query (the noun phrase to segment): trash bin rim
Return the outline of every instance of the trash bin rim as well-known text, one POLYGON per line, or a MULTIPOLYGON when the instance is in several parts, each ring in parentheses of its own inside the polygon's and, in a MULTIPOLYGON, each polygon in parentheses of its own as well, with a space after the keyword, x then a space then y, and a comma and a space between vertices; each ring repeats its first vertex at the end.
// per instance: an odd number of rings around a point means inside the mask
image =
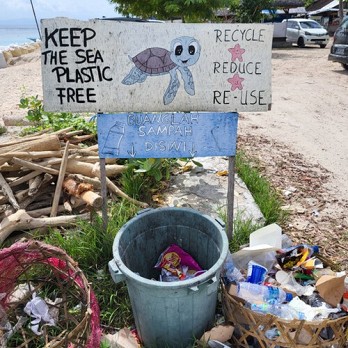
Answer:
POLYGON ((178 289, 183 287, 188 288, 198 286, 209 281, 210 279, 214 278, 222 266, 226 258, 229 248, 227 236, 223 227, 213 218, 194 209, 190 208, 160 207, 162 208, 150 209, 146 209, 146 211, 140 213, 144 216, 147 214, 152 214, 164 210, 168 211, 172 210, 196 213, 209 220, 222 232, 221 237, 223 241, 219 259, 214 264, 212 267, 202 274, 192 279, 181 281, 182 280, 171 282, 163 282, 146 278, 139 275, 128 268, 121 259, 116 251, 120 240, 127 226, 136 216, 130 220, 120 229, 115 238, 113 244, 113 258, 119 270, 126 278, 126 280, 132 279, 140 283, 144 286, 164 288, 178 289))

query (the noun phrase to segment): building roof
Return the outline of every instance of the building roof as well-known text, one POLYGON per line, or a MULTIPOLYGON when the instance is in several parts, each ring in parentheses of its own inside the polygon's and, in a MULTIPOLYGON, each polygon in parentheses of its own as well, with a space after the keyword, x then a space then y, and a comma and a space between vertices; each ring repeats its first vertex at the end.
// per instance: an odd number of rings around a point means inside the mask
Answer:
MULTIPOLYGON (((320 10, 325 7, 327 7, 330 3, 335 2, 339 3, 339 1, 325 0, 320 0, 316 1, 312 4, 306 8, 308 12, 320 10)), ((333 5, 332 7, 334 7, 333 5)))

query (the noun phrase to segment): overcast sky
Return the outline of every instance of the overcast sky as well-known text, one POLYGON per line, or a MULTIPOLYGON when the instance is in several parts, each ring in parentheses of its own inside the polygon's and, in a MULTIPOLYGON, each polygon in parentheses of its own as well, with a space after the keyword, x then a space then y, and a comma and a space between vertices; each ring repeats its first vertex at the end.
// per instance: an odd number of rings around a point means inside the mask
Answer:
MULTIPOLYGON (((120 16, 114 10, 115 5, 111 5, 107 0, 32 0, 32 1, 38 20, 45 18, 59 17, 60 16, 79 19, 88 19, 102 17, 102 16, 111 17, 120 16)), ((0 20, 11 20, 29 18, 34 18, 30 0, 5 0, 1 2, 0 20)))

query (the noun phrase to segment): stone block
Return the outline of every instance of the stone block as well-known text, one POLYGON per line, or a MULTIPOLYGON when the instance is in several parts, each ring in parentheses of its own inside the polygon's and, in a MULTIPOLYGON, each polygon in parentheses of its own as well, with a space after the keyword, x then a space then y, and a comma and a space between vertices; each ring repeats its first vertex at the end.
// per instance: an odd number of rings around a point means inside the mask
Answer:
POLYGON ((7 66, 7 62, 4 56, 3 52, 0 52, 0 69, 8 67, 7 66))

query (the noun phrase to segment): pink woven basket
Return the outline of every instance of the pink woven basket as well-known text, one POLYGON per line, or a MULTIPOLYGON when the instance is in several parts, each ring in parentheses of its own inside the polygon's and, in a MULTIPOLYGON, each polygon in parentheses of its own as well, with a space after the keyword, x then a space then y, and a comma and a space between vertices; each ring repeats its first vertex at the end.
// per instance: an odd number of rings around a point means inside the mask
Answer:
POLYGON ((84 274, 78 267, 77 263, 62 250, 38 241, 16 242, 11 247, 0 250, 0 346, 13 347, 35 348, 44 347, 48 348, 61 347, 75 348, 79 347, 94 348, 99 347, 101 334, 98 302, 84 274), (24 311, 26 304, 36 296, 42 298, 48 303, 48 307, 54 311, 56 316, 54 325, 48 325, 43 321, 39 322, 40 330, 39 335, 32 330, 34 318, 24 311))

